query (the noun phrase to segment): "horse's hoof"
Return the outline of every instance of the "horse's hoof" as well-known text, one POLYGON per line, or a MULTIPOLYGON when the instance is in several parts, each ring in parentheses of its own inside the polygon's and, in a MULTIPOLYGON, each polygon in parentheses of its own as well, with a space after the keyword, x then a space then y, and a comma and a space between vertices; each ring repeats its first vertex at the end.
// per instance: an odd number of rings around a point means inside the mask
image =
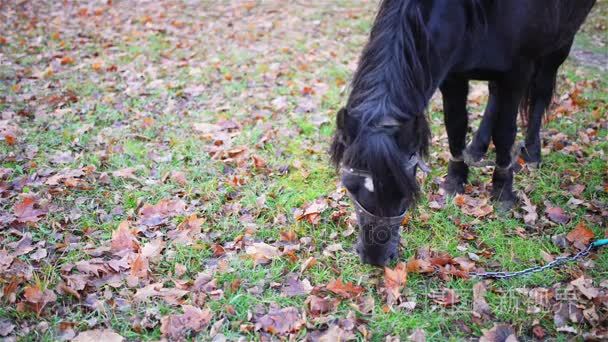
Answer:
POLYGON ((445 191, 447 195, 453 196, 457 194, 461 194, 464 193, 464 183, 453 180, 447 179, 442 183, 441 187, 445 190, 445 191))
POLYGON ((518 197, 513 193, 502 193, 494 196, 493 197, 495 203, 494 204, 495 209, 499 212, 508 212, 516 206, 519 201, 518 197))
POLYGON ((494 206, 497 211, 500 212, 508 212, 515 207, 516 203, 516 201, 512 201, 509 200, 505 201, 497 201, 494 206))
POLYGON ((481 162, 485 155, 485 153, 484 152, 480 152, 480 149, 473 148, 470 144, 463 152, 463 159, 466 164, 470 166, 481 166, 481 162))
POLYGON ((526 162, 527 167, 530 169, 535 169, 533 170, 539 169, 541 164, 539 163, 541 162, 526 162))

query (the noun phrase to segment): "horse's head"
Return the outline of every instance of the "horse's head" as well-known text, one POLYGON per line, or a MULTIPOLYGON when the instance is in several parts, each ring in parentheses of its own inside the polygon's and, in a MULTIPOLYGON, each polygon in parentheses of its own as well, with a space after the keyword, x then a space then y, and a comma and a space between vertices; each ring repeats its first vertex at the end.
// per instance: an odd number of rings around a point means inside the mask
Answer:
POLYGON ((331 148, 332 161, 341 169, 342 181, 355 205, 359 228, 359 238, 357 250, 363 262, 382 266, 397 256, 399 241, 400 225, 408 208, 414 203, 418 193, 418 185, 416 179, 416 168, 424 165, 419 154, 425 151, 428 129, 425 122, 417 122, 425 118, 414 118, 402 121, 389 117, 366 121, 360 117, 349 114, 346 109, 341 109, 337 115, 337 128, 331 148))

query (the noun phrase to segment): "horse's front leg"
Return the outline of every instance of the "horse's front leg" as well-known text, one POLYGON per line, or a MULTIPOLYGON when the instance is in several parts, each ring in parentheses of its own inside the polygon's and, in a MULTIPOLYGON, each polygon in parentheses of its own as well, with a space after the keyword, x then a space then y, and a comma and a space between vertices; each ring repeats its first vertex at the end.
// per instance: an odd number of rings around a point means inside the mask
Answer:
POLYGON ((463 154, 464 160, 469 166, 474 166, 480 162, 484 157, 488 149, 491 140, 492 128, 496 115, 497 108, 496 93, 496 86, 495 82, 488 82, 489 96, 488 103, 485 109, 480 125, 473 138, 470 144, 468 145, 463 154))
POLYGON ((452 156, 448 165, 448 173, 442 186, 448 194, 462 193, 468 176, 468 166, 464 163, 463 154, 466 144, 466 136, 468 125, 468 115, 466 105, 468 90, 468 80, 463 78, 452 78, 447 79, 441 84, 440 89, 443 98, 444 120, 448 137, 449 147, 452 156))
MULTIPOLYGON (((495 121, 492 127, 492 138, 496 151, 496 164, 492 179, 493 184, 492 191, 492 196, 494 200, 498 202, 501 209, 508 210, 512 208, 516 202, 517 198, 513 191, 512 149, 515 141, 517 129, 517 118, 519 103, 522 97, 525 84, 520 80, 516 81, 501 81, 497 86, 496 96, 497 108, 495 121)), ((513 75, 520 73, 512 72, 513 75)))

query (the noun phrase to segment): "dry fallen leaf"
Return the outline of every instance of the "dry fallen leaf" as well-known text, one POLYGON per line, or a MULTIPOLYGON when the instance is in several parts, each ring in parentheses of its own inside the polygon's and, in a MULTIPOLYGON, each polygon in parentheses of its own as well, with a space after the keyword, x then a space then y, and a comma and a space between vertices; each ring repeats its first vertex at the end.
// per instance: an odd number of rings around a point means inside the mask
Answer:
POLYGON ((433 292, 428 295, 434 302, 443 306, 448 307, 452 306, 461 302, 456 292, 452 289, 444 288, 440 291, 433 292))
POLYGON ((110 329, 96 329, 80 332, 71 342, 97 342, 101 341, 106 342, 120 342, 124 341, 124 338, 112 330, 110 329))
POLYGON ((270 263, 272 259, 279 257, 280 255, 278 248, 267 244, 262 242, 258 242, 246 247, 246 253, 252 257, 256 264, 266 264, 270 263))
POLYGON ((184 212, 186 205, 184 201, 180 199, 174 200, 160 200, 157 204, 153 205, 146 204, 139 210, 140 220, 141 223, 150 226, 154 226, 159 225, 164 222, 166 218, 180 214, 184 212))
POLYGON ((131 230, 130 226, 128 221, 124 221, 119 224, 117 229, 112 233, 111 250, 115 253, 119 253, 127 251, 135 251, 139 250, 139 244, 136 237, 131 230))
POLYGON ((560 224, 567 224, 570 219, 568 215, 566 215, 563 209, 559 207, 547 207, 545 211, 549 219, 554 222, 560 224))
POLYGON ((39 221, 46 213, 46 211, 39 209, 34 208, 38 205, 37 200, 31 196, 27 196, 22 198, 22 200, 14 205, 13 210, 15 216, 18 222, 27 223, 34 223, 39 221))
POLYGON ((453 201, 461 210, 465 214, 474 216, 480 218, 487 216, 493 212, 493 208, 488 199, 486 198, 474 198, 468 195, 464 194, 459 194, 454 197, 453 201))
POLYGON ((588 245, 595 236, 592 230, 588 229, 583 221, 581 221, 575 228, 575 229, 569 232, 566 237, 568 241, 574 244, 578 247, 584 247, 588 245))
POLYGON ((405 263, 401 262, 393 269, 386 267, 384 269, 384 283, 386 287, 387 299, 387 305, 393 305, 398 301, 400 297, 400 293, 402 289, 405 285, 407 280, 407 267, 405 263))
POLYGON ((362 287, 355 285, 351 282, 343 283, 342 279, 338 278, 331 281, 326 285, 326 289, 346 299, 353 298, 358 296, 364 292, 364 290, 362 287))
POLYGON ((161 327, 160 329, 163 336, 168 338, 171 340, 183 340, 192 332, 196 333, 201 331, 211 320, 212 315, 210 310, 207 309, 203 310, 190 305, 184 305, 182 306, 184 313, 182 314, 174 314, 166 316, 161 319, 161 327))
POLYGON ((290 297, 309 294, 313 288, 308 279, 299 280, 297 275, 293 274, 286 276, 286 281, 285 281, 281 290, 282 295, 290 297))
POLYGON ((490 307, 485 298, 487 291, 487 284, 482 281, 477 283, 473 287, 473 316, 478 319, 480 319, 482 323, 493 319, 493 316, 490 307))
POLYGON ((502 324, 497 324, 491 329, 486 331, 483 335, 479 340, 479 342, 518 342, 514 329, 510 325, 502 324))
POLYGON ((262 330, 262 331, 277 335, 282 335, 290 333, 294 333, 298 331, 303 327, 305 322, 302 318, 298 310, 294 307, 288 307, 281 309, 272 309, 266 314, 256 320, 255 330, 262 330))

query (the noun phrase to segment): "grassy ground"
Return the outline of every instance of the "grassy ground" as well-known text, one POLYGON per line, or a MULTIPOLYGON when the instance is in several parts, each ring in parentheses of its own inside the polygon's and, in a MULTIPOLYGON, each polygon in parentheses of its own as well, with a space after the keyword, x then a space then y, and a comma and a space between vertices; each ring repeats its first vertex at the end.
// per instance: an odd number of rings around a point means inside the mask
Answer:
MULTIPOLYGON (((382 292, 383 270, 361 264, 352 250, 356 234, 348 230, 348 201, 327 199, 340 186, 326 156, 335 113, 345 101, 347 85, 370 26, 375 7, 373 2, 334 1, 327 5, 277 1, 227 2, 164 1, 131 5, 129 1, 91 2, 22 1, 17 4, 2 2, 0 32, 0 139, 0 236, 3 297, 0 328, 14 326, 5 336, 26 340, 51 340, 69 338, 81 331, 108 327, 129 340, 159 340, 163 318, 181 313, 184 303, 211 310, 211 319, 194 338, 203 340, 222 335, 229 339, 262 339, 267 333, 255 325, 270 307, 295 307, 307 323, 292 334, 297 340, 319 330, 352 320, 356 339, 384 340, 387 335, 406 337, 421 328, 429 341, 458 340, 481 335, 499 321, 513 326, 517 337, 533 338, 533 326, 541 326, 548 337, 564 340, 585 334, 595 327, 586 321, 568 323, 579 333, 558 332, 552 308, 529 309, 535 305, 520 289, 547 288, 586 275, 597 286, 608 277, 608 252, 597 253, 592 260, 520 279, 490 282, 486 298, 494 318, 479 321, 472 314, 474 280, 440 278, 421 274, 409 274, 402 301, 416 303, 415 309, 387 305, 382 292), (301 273, 319 296, 326 296, 326 284, 337 277, 361 286, 374 303, 370 313, 360 309, 355 299, 342 299, 330 313, 316 317, 309 312, 308 295, 286 296, 283 286, 289 273, 301 273), (118 246, 117 226, 127 220, 137 245, 132 251, 147 256, 143 273, 134 271, 137 261, 118 246), (294 212, 319 199, 328 203, 316 224, 294 218, 294 212), (186 291, 183 295, 154 295, 140 302, 135 298, 139 290, 152 283, 186 291), (256 241, 279 247, 279 256, 263 266, 250 248, 256 241), (461 302, 446 309, 428 295, 446 288, 455 290, 461 302), (201 219, 200 230, 181 242, 173 235, 185 231, 192 214, 201 219), (23 218, 16 205, 32 197, 41 213, 23 218), (193 290, 193 284, 205 272, 217 283, 208 290, 193 290), (152 208, 152 219, 141 208, 181 200, 185 208, 171 209, 152 208), (294 232, 299 240, 294 254, 285 253, 285 232, 294 232), (90 266, 95 258, 102 259, 99 274, 77 266, 90 266), (49 178, 85 167, 84 171, 53 182, 49 178), (152 241, 162 241, 163 249, 152 253, 152 241), (317 262, 304 270, 301 265, 312 257, 317 262)), ((544 163, 538 171, 525 168, 516 176, 516 189, 529 197, 539 216, 534 224, 525 224, 522 209, 476 218, 466 214, 449 199, 438 209, 428 205, 434 199, 444 201, 437 184, 446 171, 446 143, 440 99, 428 109, 434 135, 430 164, 433 170, 422 183, 427 196, 414 210, 402 236, 402 260, 408 260, 423 246, 458 257, 479 254, 478 267, 514 270, 545 263, 547 257, 571 251, 554 244, 551 237, 567 233, 582 222, 598 237, 605 237, 608 206, 607 154, 608 73, 569 59, 559 74, 556 111, 544 128, 544 163), (566 220, 558 224, 545 213, 548 207, 562 207, 566 220), (585 185, 580 195, 571 189, 574 185, 585 185)), ((577 45, 607 59, 605 42, 597 43, 606 29, 606 0, 600 2, 577 45)), ((486 196, 491 173, 490 167, 473 170, 469 192, 475 198, 486 196)), ((481 106, 473 99, 470 106, 477 126, 481 106)), ((600 302, 596 309, 604 315, 608 307, 600 302)))

